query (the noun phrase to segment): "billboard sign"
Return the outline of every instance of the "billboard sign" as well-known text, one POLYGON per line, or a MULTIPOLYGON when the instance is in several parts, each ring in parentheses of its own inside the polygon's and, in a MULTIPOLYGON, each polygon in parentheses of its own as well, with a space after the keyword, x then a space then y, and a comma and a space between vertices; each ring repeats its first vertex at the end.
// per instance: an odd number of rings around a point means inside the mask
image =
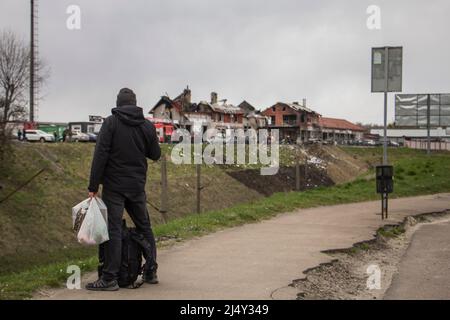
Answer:
MULTIPOLYGON (((427 127, 428 103, 428 94, 397 94, 395 101, 395 120, 396 126, 413 127, 427 127)), ((430 94, 430 127, 450 127, 450 94, 430 94)))
POLYGON ((89 122, 102 123, 103 121, 103 117, 101 116, 96 116, 90 115, 89 118, 89 122))
POLYGON ((372 48, 372 92, 402 92, 402 73, 403 51, 403 47, 383 47, 379 48, 372 48))

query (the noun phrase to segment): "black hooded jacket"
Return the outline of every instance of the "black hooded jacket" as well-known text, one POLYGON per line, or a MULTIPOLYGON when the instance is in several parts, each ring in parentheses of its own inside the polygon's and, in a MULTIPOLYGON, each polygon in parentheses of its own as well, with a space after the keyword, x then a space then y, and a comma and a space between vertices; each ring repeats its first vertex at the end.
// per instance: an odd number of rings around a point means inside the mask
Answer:
POLYGON ((90 192, 97 192, 101 183, 105 188, 113 191, 122 192, 141 192, 145 190, 147 171, 147 158, 157 161, 161 157, 161 152, 155 126, 149 121, 144 118, 143 109, 136 106, 129 105, 116 108, 112 110, 112 115, 105 119, 98 137, 91 169, 90 182, 88 188, 90 192))

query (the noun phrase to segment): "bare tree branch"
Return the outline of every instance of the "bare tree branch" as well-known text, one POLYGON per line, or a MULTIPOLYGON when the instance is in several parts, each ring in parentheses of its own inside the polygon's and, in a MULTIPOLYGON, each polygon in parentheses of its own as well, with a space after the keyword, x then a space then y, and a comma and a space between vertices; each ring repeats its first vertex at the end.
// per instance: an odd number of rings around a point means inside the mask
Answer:
MULTIPOLYGON (((21 120, 25 118, 27 114, 27 106, 29 102, 28 92, 30 79, 30 47, 23 40, 18 38, 16 34, 11 31, 0 31, 0 159, 2 156, 2 150, 4 150, 4 144, 8 143, 9 139, 7 127, 7 123, 12 120, 21 120)), ((36 66, 36 82, 39 86, 48 77, 49 72, 41 61, 37 61, 36 66)))

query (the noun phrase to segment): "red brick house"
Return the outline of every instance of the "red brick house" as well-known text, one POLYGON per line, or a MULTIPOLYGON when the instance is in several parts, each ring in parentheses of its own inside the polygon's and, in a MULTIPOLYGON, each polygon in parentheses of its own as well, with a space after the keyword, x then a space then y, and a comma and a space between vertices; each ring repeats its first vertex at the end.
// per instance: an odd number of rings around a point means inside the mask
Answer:
POLYGON ((320 139, 320 127, 319 123, 321 115, 306 107, 306 101, 304 100, 302 106, 297 102, 289 103, 279 102, 263 111, 262 114, 270 119, 268 127, 270 129, 279 129, 281 140, 285 139, 294 142, 305 142, 311 139, 320 139))

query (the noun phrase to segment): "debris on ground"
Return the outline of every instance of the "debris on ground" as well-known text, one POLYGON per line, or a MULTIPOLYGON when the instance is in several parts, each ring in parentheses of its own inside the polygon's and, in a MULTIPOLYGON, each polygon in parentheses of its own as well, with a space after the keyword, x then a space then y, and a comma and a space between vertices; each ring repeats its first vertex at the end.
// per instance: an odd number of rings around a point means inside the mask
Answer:
MULTIPOLYGON (((263 195, 268 196, 278 192, 288 192, 296 190, 296 167, 281 167, 276 175, 269 175, 265 176, 261 175, 259 169, 251 169, 239 171, 229 171, 226 173, 247 187, 256 191, 263 195)), ((331 186, 335 184, 328 176, 325 170, 318 168, 313 165, 308 165, 306 169, 306 180, 305 177, 305 165, 300 165, 300 190, 304 190, 314 188, 321 186, 331 186)))

